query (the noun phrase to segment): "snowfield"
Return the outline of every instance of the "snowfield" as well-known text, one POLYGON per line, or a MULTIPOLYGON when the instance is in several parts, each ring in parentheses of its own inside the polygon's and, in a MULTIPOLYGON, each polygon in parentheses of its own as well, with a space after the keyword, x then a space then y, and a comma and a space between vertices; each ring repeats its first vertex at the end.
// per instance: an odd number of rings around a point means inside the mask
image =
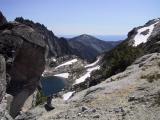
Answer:
POLYGON ((69 73, 62 73, 54 75, 55 76, 64 78, 68 78, 69 77, 69 73))
POLYGON ((155 23, 147 27, 144 27, 139 29, 137 34, 136 35, 134 39, 135 41, 134 46, 138 46, 139 44, 147 42, 147 40, 150 36, 154 28, 154 27, 158 22, 155 23), (145 35, 141 34, 143 32, 147 30, 149 30, 149 33, 145 35))
POLYGON ((100 66, 97 66, 87 69, 87 73, 81 77, 75 80, 75 83, 73 85, 79 84, 83 82, 89 77, 90 77, 90 75, 92 72, 93 71, 100 69, 100 66))
POLYGON ((56 69, 63 66, 70 65, 78 61, 77 59, 72 59, 74 60, 71 60, 60 65, 55 68, 56 69))
POLYGON ((63 100, 66 101, 76 92, 74 91, 70 91, 72 92, 65 93, 63 96, 63 100))
POLYGON ((87 65, 84 67, 86 68, 94 66, 100 61, 100 56, 95 62, 87 65))

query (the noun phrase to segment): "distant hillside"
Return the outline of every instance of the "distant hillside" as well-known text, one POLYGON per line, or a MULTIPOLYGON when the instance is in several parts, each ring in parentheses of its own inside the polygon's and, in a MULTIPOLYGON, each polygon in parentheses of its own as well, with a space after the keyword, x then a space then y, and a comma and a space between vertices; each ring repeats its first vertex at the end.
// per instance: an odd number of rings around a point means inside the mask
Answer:
POLYGON ((110 51, 107 52, 103 54, 102 59, 99 63, 101 67, 101 69, 100 70, 95 72, 91 78, 91 86, 96 84, 109 77, 123 71, 130 65, 138 58, 144 55, 152 53, 159 53, 160 51, 160 19, 155 19, 148 21, 145 25, 133 28, 128 34, 128 38, 116 47, 110 51))
POLYGON ((72 38, 68 40, 69 44, 72 49, 72 53, 76 55, 82 57, 80 58, 85 59, 89 61, 94 61, 98 55, 100 55, 102 53, 110 50, 119 44, 122 41, 103 41, 94 37, 90 35, 88 35, 85 34, 72 38))

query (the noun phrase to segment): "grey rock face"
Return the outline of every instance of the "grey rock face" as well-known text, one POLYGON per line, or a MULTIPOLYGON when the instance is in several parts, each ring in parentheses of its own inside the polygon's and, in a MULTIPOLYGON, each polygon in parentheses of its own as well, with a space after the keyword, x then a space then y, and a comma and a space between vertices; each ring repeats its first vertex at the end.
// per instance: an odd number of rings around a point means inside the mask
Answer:
POLYGON ((0 119, 3 120, 12 120, 14 119, 10 116, 9 111, 10 104, 12 100, 12 96, 7 94, 3 97, 3 98, 0 104, 0 119))
POLYGON ((0 57, 0 104, 1 102, 1 101, 5 94, 6 90, 6 66, 5 59, 1 54, 0 57))
POLYGON ((7 75, 11 78, 9 82, 8 80, 7 87, 7 93, 13 95, 13 100, 10 107, 10 114, 14 117, 18 114, 21 109, 30 95, 34 92, 38 84, 39 79, 45 67, 45 58, 46 44, 42 34, 37 32, 32 28, 23 24, 15 22, 11 23, 8 23, 1 26, 0 33, 0 52, 4 57, 6 61, 6 63, 5 63, 7 67, 6 71, 7 75))

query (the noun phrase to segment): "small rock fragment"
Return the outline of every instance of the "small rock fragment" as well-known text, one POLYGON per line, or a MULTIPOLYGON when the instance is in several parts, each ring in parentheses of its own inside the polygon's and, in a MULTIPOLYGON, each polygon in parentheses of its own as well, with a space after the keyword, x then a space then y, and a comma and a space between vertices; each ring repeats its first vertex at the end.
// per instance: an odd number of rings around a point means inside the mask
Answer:
POLYGON ((94 116, 92 117, 94 118, 100 118, 100 115, 96 115, 94 116))
POLYGON ((89 109, 90 108, 88 108, 85 106, 83 106, 81 110, 83 112, 89 109))

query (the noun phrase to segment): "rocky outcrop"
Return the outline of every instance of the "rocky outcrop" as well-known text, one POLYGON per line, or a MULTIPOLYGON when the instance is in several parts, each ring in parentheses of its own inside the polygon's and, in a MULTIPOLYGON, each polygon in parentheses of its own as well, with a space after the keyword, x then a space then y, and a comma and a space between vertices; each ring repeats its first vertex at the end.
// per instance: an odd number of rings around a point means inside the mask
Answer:
MULTIPOLYGON (((45 66, 45 60, 46 44, 43 35, 39 33, 33 28, 29 26, 17 22, 13 22, 11 23, 7 23, 1 26, 0 29, 0 52, 4 57, 6 62, 4 63, 4 58, 3 60, 1 56, 1 66, 2 66, 6 65, 7 83, 7 93, 13 96, 13 100, 11 104, 9 111, 13 118, 14 117, 20 112, 22 107, 26 104, 27 99, 32 95, 36 88, 38 84, 41 75, 44 70, 45 66)), ((2 80, 1 78, 1 83, 6 81, 2 80)), ((1 71, 5 68, 3 67, 3 69, 1 67, 1 71)), ((28 108, 32 107, 30 105, 28 108)))

